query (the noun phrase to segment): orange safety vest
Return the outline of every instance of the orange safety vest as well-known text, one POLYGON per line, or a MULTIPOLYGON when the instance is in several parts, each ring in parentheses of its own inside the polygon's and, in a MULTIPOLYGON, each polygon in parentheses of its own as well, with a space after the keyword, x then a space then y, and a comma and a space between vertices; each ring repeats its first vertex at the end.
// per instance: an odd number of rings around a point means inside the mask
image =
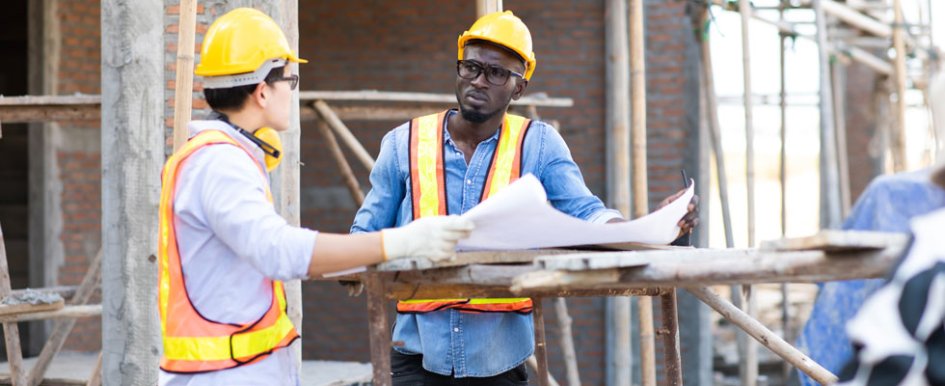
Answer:
MULTIPOLYGON (((447 200, 443 151, 444 147, 443 135, 446 122, 447 111, 413 119, 410 124, 410 142, 409 149, 413 220, 428 216, 447 215, 447 200)), ((530 126, 531 120, 511 114, 506 114, 499 135, 498 142, 480 198, 483 201, 519 178, 521 174, 522 152, 525 137, 530 126)), ((507 312, 530 313, 533 307, 531 298, 482 298, 480 299, 413 299, 398 302, 397 309, 399 313, 422 313, 448 309, 455 309, 468 312, 507 312)))
MULTIPOLYGON (((259 361, 279 349, 289 346, 299 335, 286 313, 286 300, 282 281, 272 281, 272 302, 266 313, 257 321, 244 325, 213 322, 206 319, 191 304, 185 285, 174 225, 174 196, 181 166, 194 152, 206 146, 223 144, 236 146, 245 151, 234 139, 220 131, 211 130, 202 132, 190 140, 176 153, 169 158, 162 173, 162 188, 159 212, 159 253, 160 257, 159 274, 159 305, 164 351, 160 365, 164 371, 178 373, 197 373, 227 369, 259 361)), ((267 187, 267 199, 273 200, 267 187)))

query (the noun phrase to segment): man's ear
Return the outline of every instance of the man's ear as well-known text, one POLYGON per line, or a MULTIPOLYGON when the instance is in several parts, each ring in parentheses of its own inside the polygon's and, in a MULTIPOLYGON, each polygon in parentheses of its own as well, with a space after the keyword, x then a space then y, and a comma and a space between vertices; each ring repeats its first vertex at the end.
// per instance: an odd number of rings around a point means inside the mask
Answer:
POLYGON ((527 87, 529 81, 523 78, 518 78, 514 90, 513 88, 512 99, 517 100, 523 96, 527 87))

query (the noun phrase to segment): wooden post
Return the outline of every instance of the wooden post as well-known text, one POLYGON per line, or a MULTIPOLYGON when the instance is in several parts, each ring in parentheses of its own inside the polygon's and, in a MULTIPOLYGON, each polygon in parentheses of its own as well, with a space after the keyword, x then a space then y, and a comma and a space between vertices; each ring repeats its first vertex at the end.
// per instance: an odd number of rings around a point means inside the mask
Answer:
POLYGON ((893 147, 894 172, 898 172, 905 171, 907 167, 906 150, 906 103, 905 99, 906 85, 906 67, 905 58, 907 53, 904 42, 904 36, 905 27, 901 4, 901 0, 893 0, 894 20, 894 25, 892 31, 893 48, 895 52, 894 65, 894 83, 896 91, 896 105, 895 109, 896 125, 895 134, 892 139, 893 147))
POLYGON ((321 117, 335 132, 363 165, 369 171, 373 169, 375 160, 373 158, 353 134, 329 106, 328 104, 321 100, 316 100, 313 105, 316 111, 321 117))
MULTIPOLYGON (((646 95, 643 0, 630 0, 630 52, 631 118, 632 185, 635 217, 645 216, 648 212, 648 201, 646 149, 646 95)), ((652 302, 652 297, 641 297, 637 299, 640 325, 640 340, 641 382, 643 386, 655 386, 655 350, 652 302)))
POLYGON ((546 344, 543 311, 542 298, 538 297, 533 297, 533 312, 535 331, 535 356, 537 361, 538 369, 537 373, 539 386, 550 386, 547 359, 547 349, 546 344))
POLYGON ((568 386, 580 386, 581 384, 577 362, 577 357, 574 345, 572 329, 572 319, 568 312, 567 303, 565 298, 556 298, 555 302, 556 318, 558 322, 561 339, 561 348, 566 368, 567 382, 568 386))
MULTIPOLYGON (((75 319, 66 319, 56 321, 52 330, 39 356, 28 373, 27 386, 38 386, 42 381, 46 371, 53 358, 61 349, 66 339, 73 328, 75 323, 75 319)), ((102 251, 100 250, 93 259, 89 266, 85 275, 75 294, 69 301, 69 305, 83 305, 87 304, 91 297, 99 287, 102 257, 102 251)))
MULTIPOLYGON (((526 359, 526 363, 528 367, 532 369, 535 374, 539 374, 538 362, 535 355, 531 355, 526 359)), ((549 386, 561 386, 552 375, 548 372, 548 380, 549 386)))
POLYGON ((102 384, 101 370, 102 366, 102 353, 100 352, 96 361, 96 365, 93 368, 93 370, 85 386, 101 386, 102 384))
MULTIPOLYGON (((787 171, 787 106, 786 53, 786 43, 787 37, 784 32, 779 32, 779 70, 780 86, 779 99, 780 121, 780 153, 779 172, 781 197, 780 204, 780 210, 781 238, 786 237, 787 217, 786 193, 787 171)), ((791 336, 789 323, 790 319, 789 292, 787 283, 783 283, 779 286, 782 297, 781 309, 782 313, 781 318, 784 340, 793 341, 791 336)), ((785 380, 789 379, 792 369, 789 363, 785 360, 781 375, 785 380)), ((786 0, 781 0, 779 7, 779 21, 784 22, 785 7, 789 6, 786 0)))
POLYGON ((178 44, 176 68, 176 82, 175 97, 173 143, 174 151, 178 150, 188 139, 187 125, 191 119, 194 61, 196 12, 196 6, 197 0, 180 0, 178 31, 178 44))
POLYGON ((502 11, 503 9, 503 0, 476 0, 477 10, 477 19, 487 14, 502 11))
MULTIPOLYGON (((2 324, 9 368, 11 383, 14 386, 25 385, 25 380, 23 372, 24 368, 18 326, 16 322, 6 322, 2 324)), ((0 300, 9 295, 12 291, 5 245, 2 229, 0 226, 0 300)))
POLYGON ((324 121, 322 120, 317 122, 317 127, 325 140, 333 157, 337 163, 342 176, 356 206, 360 207, 364 199, 364 195, 355 176, 342 151, 334 134, 324 121))
POLYGON ((820 108, 821 148, 821 196, 824 198, 821 205, 822 211, 822 227, 832 229, 840 228, 840 200, 838 187, 838 179, 836 145, 836 139, 833 109, 831 101, 831 87, 827 48, 827 35, 825 15, 821 4, 823 0, 813 0, 817 30, 817 42, 819 54, 820 98, 819 104, 820 108))
POLYGON ((373 386, 392 386, 390 361, 391 349, 391 343, 390 324, 388 320, 388 304, 385 294, 385 285, 379 273, 362 274, 367 295, 369 326, 369 336, 371 351, 371 361, 373 368, 373 386))
MULTIPOLYGON (((744 95, 743 99, 745 123, 746 147, 746 159, 747 227, 748 247, 755 247, 755 175, 754 152, 753 105, 753 95, 751 77, 750 44, 750 19, 752 15, 751 3, 747 0, 739 0, 739 9, 741 24, 741 36, 743 60, 743 79, 744 95)), ((746 337, 744 333, 738 331, 737 341, 740 357, 740 364, 739 368, 742 385, 749 386, 756 385, 758 373, 758 354, 757 345, 746 337)), ((741 296, 739 303, 750 315, 754 315, 753 311, 750 285, 742 285, 740 293, 733 293, 733 296, 741 296)))
POLYGON ((663 343, 664 363, 666 375, 666 384, 670 386, 680 386, 683 384, 682 377, 682 369, 679 355, 680 349, 677 310, 677 298, 676 289, 672 288, 667 295, 660 295, 661 303, 661 314, 663 322, 659 333, 663 336, 663 343))
POLYGON ((772 333, 759 322, 727 301, 710 289, 705 287, 691 287, 686 289, 693 295, 718 312, 724 317, 743 330, 777 354, 789 362, 821 384, 834 384, 838 378, 775 334, 772 333))
MULTIPOLYGON (((607 155, 607 195, 610 206, 618 210, 628 218, 632 216, 630 186, 630 104, 629 53, 627 19, 627 0, 607 0, 605 4, 606 68, 606 115, 607 155)), ((613 333, 613 341, 606 343, 612 346, 608 362, 615 385, 630 385, 632 380, 631 319, 631 299, 627 297, 609 297, 608 301, 610 308, 610 327, 613 333)))
POLYGON ((101 4, 102 69, 101 76, 102 101, 101 105, 102 227, 103 270, 102 275, 102 330, 109 332, 103 335, 103 381, 105 385, 153 385, 157 382, 160 347, 160 331, 156 292, 157 280, 158 201, 160 194, 160 173, 165 151, 164 118, 162 107, 165 85, 163 2, 131 2, 116 0, 103 0, 101 4))
POLYGON ((841 219, 847 216, 851 207, 850 176, 850 172, 848 163, 847 142, 845 120, 845 104, 844 100, 845 86, 843 68, 841 63, 835 61, 831 63, 831 72, 833 105, 835 120, 836 135, 835 137, 838 173, 838 185, 840 200, 840 206, 839 210, 841 219))

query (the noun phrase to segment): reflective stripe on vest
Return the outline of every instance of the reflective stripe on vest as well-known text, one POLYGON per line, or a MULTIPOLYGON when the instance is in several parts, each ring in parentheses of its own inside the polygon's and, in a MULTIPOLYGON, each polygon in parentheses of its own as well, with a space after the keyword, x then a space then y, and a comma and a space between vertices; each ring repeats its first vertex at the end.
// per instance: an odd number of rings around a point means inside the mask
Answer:
MULTIPOLYGON (((259 361, 275 351, 291 344, 299 335, 286 313, 286 300, 282 281, 272 281, 271 304, 266 313, 257 321, 244 325, 218 323, 203 318, 191 303, 185 286, 174 226, 173 204, 176 185, 182 165, 194 152, 205 146, 224 144, 246 150, 223 132, 211 130, 202 132, 190 140, 176 153, 169 158, 162 173, 162 188, 159 212, 159 307, 164 350, 160 366, 164 371, 180 373, 194 373, 221 370, 259 361)), ((271 194, 267 187, 267 198, 272 201, 271 194)), ((266 174, 260 166, 260 173, 266 174)))
MULTIPOLYGON (((410 122, 409 141, 410 178, 413 212, 413 219, 448 214, 444 159, 444 131, 447 112, 419 117, 410 122)), ((525 137, 532 120, 506 113, 500 132, 497 145, 480 198, 483 201, 519 178, 521 174, 522 151, 525 137)), ((481 299, 415 299, 398 302, 397 308, 400 313, 421 313, 449 309, 471 312, 511 312, 528 313, 532 311, 532 301, 528 298, 483 298, 481 299)))

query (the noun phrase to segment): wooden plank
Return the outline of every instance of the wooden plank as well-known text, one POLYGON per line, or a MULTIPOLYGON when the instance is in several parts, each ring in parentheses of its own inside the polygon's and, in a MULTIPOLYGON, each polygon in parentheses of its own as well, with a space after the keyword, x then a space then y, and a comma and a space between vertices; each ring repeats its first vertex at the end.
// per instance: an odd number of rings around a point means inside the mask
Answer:
POLYGON ((430 259, 420 258, 408 258, 393 260, 380 264, 375 268, 380 272, 421 270, 477 264, 499 264, 522 263, 532 263, 537 256, 549 256, 573 253, 576 251, 561 249, 540 249, 536 250, 496 251, 481 251, 459 252, 454 258, 433 263, 430 259))
POLYGON ((901 245, 908 241, 909 236, 905 234, 864 231, 849 231, 823 230, 811 236, 796 238, 789 238, 763 242, 760 248, 766 251, 803 251, 816 250, 834 253, 843 252, 852 252, 870 250, 881 250, 893 245, 901 245))
POLYGON ((642 267, 658 261, 665 262, 670 260, 682 262, 687 261, 700 261, 720 257, 748 257, 752 255, 752 249, 709 249, 679 248, 678 249, 628 252, 573 252, 564 254, 535 257, 535 265, 541 268, 551 270, 568 270, 577 271, 616 268, 642 267))
POLYGON ((75 306, 67 305, 58 310, 31 313, 15 315, 9 315, 0 317, 0 323, 8 323, 28 321, 74 318, 100 316, 102 313, 102 305, 97 304, 93 305, 87 305, 75 306))
POLYGON ((675 255, 667 251, 633 252, 652 254, 647 266, 600 269, 585 271, 541 271, 523 272, 514 279, 512 290, 524 292, 541 289, 636 288, 688 285, 696 283, 706 285, 749 283, 811 282, 863 278, 883 277, 898 259, 907 245, 903 243, 891 245, 885 249, 850 252, 839 255, 823 251, 776 252, 766 251, 736 251, 729 255, 724 249, 706 253, 697 258, 675 255))
MULTIPOLYGON (((24 385, 25 380, 23 372, 24 368, 18 328, 17 324, 13 321, 4 320, 0 319, 4 334, 5 345, 7 352, 7 358, 11 375, 11 384, 14 386, 24 385)), ((0 227, 0 299, 8 296, 11 292, 9 269, 3 235, 2 227, 0 227)))
POLYGON ((702 287, 686 287, 689 292, 714 309, 727 319, 778 355, 788 361, 820 383, 825 385, 833 384, 837 381, 837 377, 825 369, 765 327, 761 323, 749 316, 708 288, 702 287))
POLYGON ((97 105, 101 105, 101 97, 98 95, 41 95, 39 96, 18 96, 14 97, 6 96, 0 96, 0 106, 7 107, 26 107, 32 105, 54 106, 59 105, 70 105, 74 106, 97 105))
POLYGON ((894 172, 906 171, 907 167, 906 143, 907 139, 906 116, 906 81, 907 77, 905 40, 903 24, 904 22, 901 0, 893 0, 894 22, 896 27, 892 29, 893 48, 895 52, 894 63, 894 84, 896 92, 895 106, 894 110, 896 122, 896 126, 892 140, 892 149, 894 172))
POLYGON ((85 120, 98 119, 100 116, 100 107, 97 105, 62 105, 40 106, 30 105, 24 106, 6 105, 8 106, 0 105, 0 121, 6 124, 15 123, 41 122, 54 121, 77 120, 85 120))
MULTIPOLYGON (((299 93, 300 100, 304 102, 313 102, 317 100, 332 101, 373 102, 404 102, 453 105, 457 103, 455 94, 442 94, 407 92, 395 92, 371 90, 362 90, 360 91, 303 91, 299 93)), ((543 94, 531 94, 511 102, 511 106, 524 105, 533 105, 539 107, 573 107, 573 100, 569 98, 551 98, 543 94)))
POLYGON ((11 305, 5 304, 0 305, 0 316, 14 315, 38 312, 58 310, 64 308, 64 300, 60 298, 58 301, 48 303, 32 304, 28 303, 14 304, 11 305))

